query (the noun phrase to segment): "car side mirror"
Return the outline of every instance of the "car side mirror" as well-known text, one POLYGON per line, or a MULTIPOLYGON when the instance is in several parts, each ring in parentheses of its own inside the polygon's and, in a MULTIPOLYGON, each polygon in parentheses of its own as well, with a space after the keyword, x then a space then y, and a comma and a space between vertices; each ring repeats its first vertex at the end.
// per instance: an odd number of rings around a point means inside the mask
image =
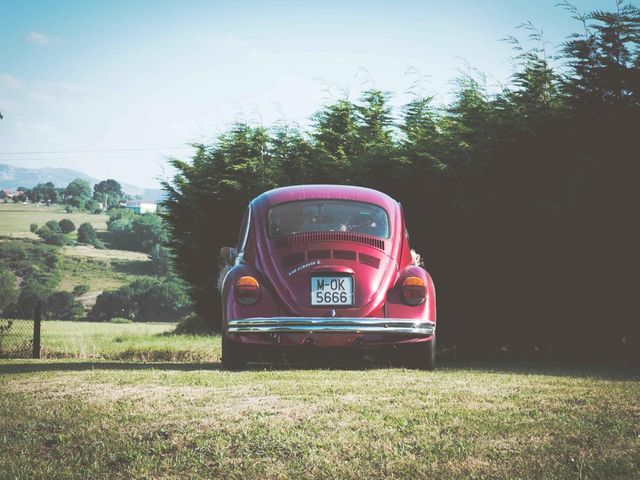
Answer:
POLYGON ((237 255, 237 249, 233 247, 222 247, 220 250, 220 256, 224 261, 226 263, 230 265, 233 264, 234 261, 237 255))

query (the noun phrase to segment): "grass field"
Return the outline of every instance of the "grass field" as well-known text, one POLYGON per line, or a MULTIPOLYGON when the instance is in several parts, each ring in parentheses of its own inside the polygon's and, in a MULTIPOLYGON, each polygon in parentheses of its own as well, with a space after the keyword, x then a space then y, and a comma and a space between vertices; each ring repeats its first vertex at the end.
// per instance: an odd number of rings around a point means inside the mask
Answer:
POLYGON ((167 323, 138 323, 122 324, 87 322, 45 321, 42 325, 42 336, 43 356, 53 358, 96 359, 154 361, 220 361, 220 338, 188 335, 165 335, 174 329, 177 324, 167 323))
MULTIPOLYGON (((131 282, 141 275, 152 275, 151 263, 147 254, 137 252, 109 249, 96 249, 90 246, 80 245, 76 246, 65 246, 58 251, 62 252, 60 265, 61 279, 58 290, 71 291, 76 285, 85 284, 90 286, 90 293, 79 299, 88 308, 93 306, 99 293, 105 290, 115 289, 131 282)), ((29 231, 30 224, 35 223, 41 226, 49 220, 71 219, 77 227, 82 223, 89 222, 99 231, 106 231, 107 214, 96 215, 83 212, 66 213, 61 206, 50 207, 27 204, 0 203, 0 237, 37 239, 38 237, 29 231)), ((71 236, 76 237, 74 232, 71 236)))
POLYGON ((152 275, 151 262, 147 260, 123 260, 107 257, 103 260, 94 257, 76 256, 70 256, 63 254, 60 261, 60 268, 62 275, 58 290, 71 291, 75 285, 86 284, 90 286, 92 292, 114 289, 131 282, 139 275, 152 275))
MULTIPOLYGON (((41 358, 50 359, 155 361, 188 361, 215 362, 220 360, 220 338, 216 337, 170 334, 176 327, 176 323, 103 323, 79 321, 43 321, 41 329, 41 358)), ((0 327, 12 321, 12 327, 0 337, 0 354, 8 349, 26 350, 30 356, 31 348, 29 343, 34 322, 26 320, 12 320, 0 319, 0 327)))
POLYGON ((0 478, 245 478, 630 478, 640 478, 640 374, 590 367, 444 365, 436 373, 397 369, 279 369, 230 372, 220 369, 218 338, 165 335, 170 325, 44 322, 43 346, 72 357, 64 360, 0 361, 0 478), (206 363, 138 362, 140 358, 163 360, 169 350, 192 353, 194 359, 213 361, 206 363), (118 358, 123 361, 88 361, 90 357, 118 358))
MULTIPOLYGON (((35 223, 41 226, 50 220, 54 220, 59 221, 64 218, 69 218, 77 227, 81 224, 87 222, 91 223, 96 230, 102 231, 106 230, 106 226, 107 214, 91 214, 83 212, 77 212, 69 213, 65 212, 63 207, 57 206, 48 207, 31 204, 0 203, 0 236, 21 237, 30 238, 34 239, 39 237, 30 232, 30 224, 35 223)), ((71 236, 75 239, 75 233, 71 236)))

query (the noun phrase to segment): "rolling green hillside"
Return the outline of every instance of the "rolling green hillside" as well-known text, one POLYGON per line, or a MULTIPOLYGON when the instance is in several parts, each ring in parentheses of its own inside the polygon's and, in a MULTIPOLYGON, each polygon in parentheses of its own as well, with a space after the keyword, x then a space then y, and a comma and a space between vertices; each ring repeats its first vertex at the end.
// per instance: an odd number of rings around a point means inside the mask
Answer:
MULTIPOLYGON (((60 282, 57 290, 70 291, 77 285, 89 285, 90 291, 78 299, 87 307, 91 307, 100 293, 105 290, 114 289, 129 283, 141 275, 151 275, 151 264, 147 255, 142 253, 123 250, 106 249, 100 250, 91 246, 77 245, 78 246, 53 247, 60 255, 58 266, 60 273, 60 282)), ((92 214, 84 212, 65 212, 63 207, 57 206, 48 207, 28 204, 0 203, 0 241, 12 241, 16 242, 37 240, 38 236, 30 232, 30 224, 35 223, 41 226, 50 220, 70 219, 76 227, 85 222, 91 223, 99 235, 106 232, 107 214, 92 214)), ((77 232, 73 232, 70 238, 75 238, 77 232)))

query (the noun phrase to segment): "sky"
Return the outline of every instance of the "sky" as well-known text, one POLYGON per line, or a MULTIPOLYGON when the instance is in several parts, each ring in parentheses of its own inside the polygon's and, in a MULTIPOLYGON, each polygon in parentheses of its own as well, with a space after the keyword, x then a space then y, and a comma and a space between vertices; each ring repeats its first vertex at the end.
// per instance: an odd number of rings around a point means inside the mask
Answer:
MULTIPOLYGON (((393 105, 401 105, 415 89, 444 103, 450 96, 453 79, 470 68, 484 72, 490 84, 500 85, 511 76, 513 50, 502 39, 511 34, 525 40, 526 32, 516 27, 529 20, 543 30, 549 52, 553 54, 568 34, 581 28, 567 11, 555 6, 558 0, 537 0, 307 1, 143 1, 93 0, 71 1, 0 0, 0 113, 0 162, 31 168, 48 167, 74 168, 100 179, 114 177, 143 188, 157 188, 160 179, 172 174, 166 160, 170 156, 189 159, 189 142, 211 142, 236 120, 268 125, 283 120, 305 126, 310 116, 326 103, 346 95, 355 100, 364 89, 375 87, 392 93, 393 105)), ((615 10, 615 0, 573 0, 580 11, 615 10)))

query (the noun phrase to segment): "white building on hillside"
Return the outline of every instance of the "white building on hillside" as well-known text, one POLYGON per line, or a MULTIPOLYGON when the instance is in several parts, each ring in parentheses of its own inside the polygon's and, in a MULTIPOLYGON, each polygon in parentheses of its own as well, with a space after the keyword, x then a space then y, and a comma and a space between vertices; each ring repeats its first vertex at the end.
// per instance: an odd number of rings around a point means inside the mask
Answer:
POLYGON ((139 214, 150 213, 157 213, 157 203, 141 200, 130 200, 126 202, 126 208, 131 210, 135 213, 139 214))

